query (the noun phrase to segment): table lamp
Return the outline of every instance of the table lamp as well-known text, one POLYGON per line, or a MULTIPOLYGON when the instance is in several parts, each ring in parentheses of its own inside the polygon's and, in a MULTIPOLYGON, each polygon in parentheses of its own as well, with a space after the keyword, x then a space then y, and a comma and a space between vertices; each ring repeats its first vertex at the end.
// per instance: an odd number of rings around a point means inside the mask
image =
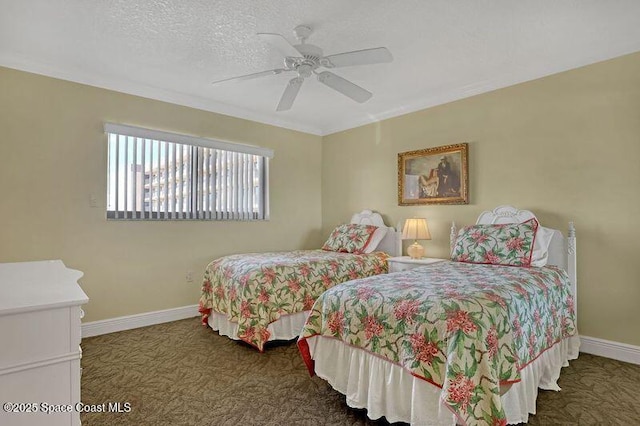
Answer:
POLYGON ((412 259, 418 259, 424 256, 425 251, 422 245, 418 244, 417 240, 430 240, 431 238, 426 219, 422 218, 412 218, 406 220, 403 228, 402 239, 407 240, 414 240, 414 243, 408 247, 407 252, 412 259))

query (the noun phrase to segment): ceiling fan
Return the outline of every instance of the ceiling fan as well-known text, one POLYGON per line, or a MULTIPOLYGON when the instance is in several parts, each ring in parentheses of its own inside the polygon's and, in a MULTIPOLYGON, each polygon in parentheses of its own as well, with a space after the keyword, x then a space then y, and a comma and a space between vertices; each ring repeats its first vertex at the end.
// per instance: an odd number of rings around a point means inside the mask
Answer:
POLYGON ((372 93, 353 83, 329 71, 318 71, 319 68, 333 68, 391 62, 393 58, 389 50, 384 47, 366 49, 325 56, 322 49, 317 46, 305 43, 307 39, 313 31, 309 26, 299 25, 293 31, 300 44, 291 45, 282 35, 273 33, 258 33, 259 37, 274 46, 284 54, 284 67, 217 81, 212 84, 216 84, 253 79, 264 76, 279 74, 285 72, 294 72, 298 75, 290 80, 277 106, 276 111, 285 111, 291 108, 304 80, 314 74, 319 82, 360 103, 365 102, 372 97, 372 93))

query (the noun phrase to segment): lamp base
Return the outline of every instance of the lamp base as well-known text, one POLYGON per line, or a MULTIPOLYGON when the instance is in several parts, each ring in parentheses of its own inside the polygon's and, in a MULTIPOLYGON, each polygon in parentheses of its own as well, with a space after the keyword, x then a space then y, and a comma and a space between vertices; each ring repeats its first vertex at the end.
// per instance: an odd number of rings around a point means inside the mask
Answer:
POLYGON ((418 244, 416 240, 414 243, 407 248, 407 252, 411 259, 419 259, 423 257, 425 251, 424 247, 419 244, 418 244))

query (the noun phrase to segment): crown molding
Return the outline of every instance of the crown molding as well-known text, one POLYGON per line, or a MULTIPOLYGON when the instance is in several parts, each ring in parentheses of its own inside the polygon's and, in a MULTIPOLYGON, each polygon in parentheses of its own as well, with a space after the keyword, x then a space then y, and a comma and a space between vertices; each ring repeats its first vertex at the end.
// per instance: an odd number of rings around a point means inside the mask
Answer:
POLYGON ((261 113, 217 102, 196 96, 188 95, 143 84, 125 79, 119 79, 79 69, 60 69, 52 65, 13 55, 6 54, 0 54, 0 66, 72 82, 160 101, 252 121, 259 123, 283 128, 319 136, 323 136, 323 131, 319 128, 269 116, 261 113))
POLYGON ((369 113, 363 117, 348 119, 324 126, 313 126, 234 106, 191 95, 182 94, 174 91, 159 88, 125 79, 118 79, 76 68, 61 69, 49 64, 7 53, 0 54, 0 65, 5 67, 105 89, 198 109, 319 136, 323 136, 371 124, 470 97, 564 72, 640 51, 640 41, 635 41, 613 48, 605 55, 593 55, 565 61, 559 66, 555 64, 536 65, 535 71, 528 67, 522 67, 521 72, 502 75, 486 80, 447 90, 437 94, 408 102, 404 105, 388 109, 379 113, 369 113))

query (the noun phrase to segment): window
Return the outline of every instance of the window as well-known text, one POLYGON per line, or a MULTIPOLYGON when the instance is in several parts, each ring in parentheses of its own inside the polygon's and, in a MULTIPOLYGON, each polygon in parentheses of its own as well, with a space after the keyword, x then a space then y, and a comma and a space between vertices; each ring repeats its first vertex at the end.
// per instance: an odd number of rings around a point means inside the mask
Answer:
POLYGON ((248 145, 237 144, 117 124, 105 123, 105 129, 108 139, 107 196, 107 219, 152 220, 267 220, 269 216, 268 182, 269 160, 274 155, 271 150, 248 145))

